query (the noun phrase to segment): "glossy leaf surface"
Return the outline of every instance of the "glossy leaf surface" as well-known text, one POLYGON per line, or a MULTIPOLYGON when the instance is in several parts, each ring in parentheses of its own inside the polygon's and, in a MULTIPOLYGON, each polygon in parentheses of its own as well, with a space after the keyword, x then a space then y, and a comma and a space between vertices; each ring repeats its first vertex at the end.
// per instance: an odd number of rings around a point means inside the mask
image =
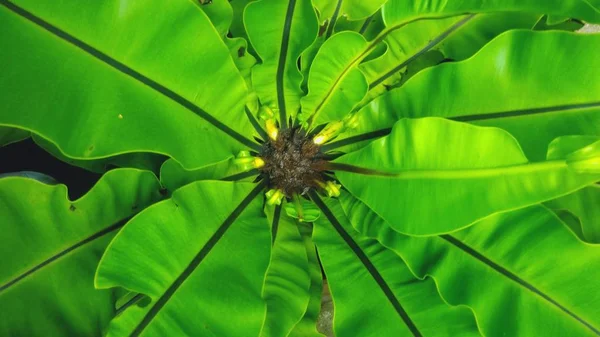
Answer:
POLYGON ((354 32, 341 32, 332 37, 323 44, 316 56, 311 67, 308 80, 308 94, 301 99, 303 117, 313 119, 314 125, 318 125, 339 119, 351 112, 355 105, 359 103, 367 92, 368 84, 363 74, 357 67, 357 58, 366 51, 368 44, 363 36, 354 32))
POLYGON ((323 285, 323 281, 320 263, 317 256, 316 247, 312 239, 312 224, 300 223, 297 222, 298 227, 305 245, 309 265, 308 269, 311 281, 309 290, 310 298, 304 315, 300 321, 296 325, 288 337, 324 337, 317 329, 317 322, 321 308, 321 301, 323 285))
POLYGON ((109 172, 84 196, 74 201, 67 199, 67 188, 63 185, 47 185, 33 179, 18 177, 5 177, 0 179, 0 221, 3 233, 0 237, 0 322, 0 336, 99 336, 115 313, 116 292, 112 290, 96 290, 93 283, 94 271, 102 253, 114 235, 124 224, 126 219, 160 198, 158 181, 151 172, 128 169, 121 169, 109 172))
POLYGON ((312 0, 319 13, 321 18, 327 18, 343 16, 347 17, 350 20, 357 20, 364 19, 375 13, 387 0, 374 0, 370 1, 352 0, 312 0))
POLYGON ((374 141, 367 147, 339 158, 331 168, 340 170, 335 175, 348 190, 386 220, 396 230, 402 233, 414 235, 426 235, 446 233, 465 227, 493 213, 512 210, 535 204, 567 194, 600 179, 600 174, 578 174, 565 158, 540 162, 530 163, 522 152, 517 142, 505 131, 495 128, 486 128, 435 118, 413 120, 405 118, 396 123, 390 135, 374 141), (435 204, 435 212, 429 208, 435 204))
POLYGON ((549 202, 546 205, 551 208, 557 210, 567 211, 576 217, 581 228, 582 239, 587 242, 600 244, 600 185, 592 185, 571 194, 549 202))
POLYGON ((267 312, 260 336, 269 337, 287 337, 291 331, 304 315, 309 301, 311 281, 309 273, 309 265, 306 247, 295 221, 285 215, 280 205, 274 209, 267 211, 274 214, 268 218, 270 219, 273 243, 271 255, 271 259, 265 280, 263 295, 267 305, 267 312))
POLYGON ((436 17, 469 13, 496 12, 508 12, 515 11, 544 14, 549 14, 564 17, 573 17, 595 23, 600 22, 600 4, 584 0, 472 0, 458 1, 436 0, 408 1, 402 0, 388 0, 383 9, 384 19, 387 26, 417 18, 436 17))
POLYGON ((293 0, 289 1, 271 0, 260 0, 249 4, 244 11, 244 21, 251 44, 258 54, 262 62, 253 68, 252 75, 252 84, 262 104, 277 110, 280 118, 280 123, 287 123, 287 120, 281 121, 282 116, 295 116, 300 107, 300 98, 303 94, 300 88, 302 77, 297 65, 297 61, 303 51, 310 46, 317 35, 318 25, 316 16, 310 0, 293 0))
POLYGON ((419 238, 401 235, 363 204, 352 198, 343 198, 342 203, 354 226, 362 233, 379 241, 400 255, 414 274, 421 278, 430 277, 434 279, 443 298, 453 305, 467 305, 473 309, 482 333, 487 336, 535 336, 541 334, 551 336, 571 335, 575 336, 596 336, 600 334, 600 298, 594 280, 599 278, 600 248, 580 242, 552 212, 540 205, 490 217, 465 230, 442 236, 419 238), (556 254, 556 247, 560 247, 560 254, 556 254))
POLYGON ((171 334, 188 335, 210 335, 225 336, 258 335, 265 315, 265 305, 261 297, 261 292, 270 254, 270 231, 266 218, 262 212, 261 199, 257 197, 263 187, 255 184, 208 181, 202 181, 187 185, 175 191, 170 199, 150 207, 131 220, 115 238, 103 256, 96 275, 96 286, 101 289, 119 286, 150 297, 151 301, 146 307, 130 306, 110 324, 108 336, 167 335, 171 334))
POLYGON ((200 167, 226 158, 246 147, 252 147, 254 143, 244 136, 252 135, 250 123, 242 117, 246 94, 245 84, 229 55, 229 51, 204 13, 190 1, 148 1, 137 3, 115 0, 94 3, 66 2, 47 4, 25 0, 10 2, 3 0, 0 4, 0 16, 5 32, 0 39, 0 61, 11 66, 12 71, 0 77, 0 88, 12 92, 0 99, 0 109, 12 112, 0 114, 0 125, 14 126, 31 131, 52 142, 66 155, 75 159, 94 159, 130 152, 153 152, 172 156, 189 168, 200 167), (227 86, 229 99, 222 101, 220 87, 227 86), (211 148, 203 155, 189 149, 211 148))
POLYGON ((320 220, 316 223, 314 236, 330 287, 335 307, 334 328, 337 337, 354 336, 479 336, 475 320, 471 311, 466 308, 453 308, 444 303, 437 293, 436 286, 432 280, 418 281, 394 251, 385 248, 375 240, 360 235, 348 222, 338 200, 325 201, 323 211, 325 220, 320 220), (370 318, 357 320, 357 317, 370 318))
POLYGON ((600 35, 581 35, 565 32, 538 32, 514 31, 502 35, 492 41, 473 57, 462 62, 441 65, 424 71, 416 75, 402 87, 391 91, 362 109, 358 114, 358 128, 347 135, 352 136, 391 127, 398 119, 437 116, 489 126, 500 127, 510 132, 520 143, 530 160, 540 160, 545 158, 547 146, 554 138, 564 135, 600 135, 600 102, 596 96, 600 66, 600 60, 584 50, 600 48, 600 35), (581 74, 574 78, 573 73, 581 74), (526 50, 523 45, 531 46, 526 50))

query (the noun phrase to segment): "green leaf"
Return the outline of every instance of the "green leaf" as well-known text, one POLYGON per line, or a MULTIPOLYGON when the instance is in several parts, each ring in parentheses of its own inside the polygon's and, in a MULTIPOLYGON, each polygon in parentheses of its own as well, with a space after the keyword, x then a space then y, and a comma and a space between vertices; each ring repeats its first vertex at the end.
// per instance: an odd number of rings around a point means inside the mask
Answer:
POLYGON ((308 94, 301 99, 302 111, 304 118, 317 125, 340 119, 351 111, 357 103, 361 101, 368 89, 368 84, 363 73, 357 68, 356 56, 366 51, 368 43, 363 36, 355 32, 342 32, 333 36, 322 45, 311 66, 308 81, 308 94))
POLYGON ((304 243, 308 260, 308 269, 311 281, 309 290, 310 296, 306 310, 303 317, 293 329, 288 337, 324 337, 324 335, 317 331, 317 321, 321 308, 321 302, 323 283, 322 274, 320 264, 318 259, 315 245, 312 239, 312 224, 296 222, 304 243))
POLYGON ((565 223, 578 238, 583 241, 586 241, 579 218, 569 211, 561 209, 554 209, 553 211, 560 219, 564 223, 565 223))
POLYGON ((600 136, 562 136, 556 138, 549 144, 547 154, 547 159, 551 160, 556 159, 564 158, 570 155, 575 152, 595 143, 600 140, 600 136))
POLYGON ((347 17, 350 20, 359 20, 364 19, 372 15, 382 7, 382 5, 388 0, 373 0, 369 1, 355 0, 312 0, 319 13, 319 16, 322 22, 333 17, 337 18, 341 16, 347 17))
POLYGON ((30 133, 24 130, 16 128, 6 127, 0 126, 0 147, 8 145, 12 143, 20 141, 25 139, 29 137, 30 133))
POLYGON ((195 4, 205 13, 220 36, 225 39, 228 32, 233 19, 233 9, 231 5, 228 0, 212 0, 209 2, 203 4, 201 0, 199 1, 195 1, 195 4))
POLYGON ((566 158, 566 162, 570 167, 576 171, 581 173, 600 174, 600 141, 597 141, 592 144, 585 147, 571 154, 566 158))
POLYGON ((479 125, 500 127, 508 131, 518 140, 530 160, 545 159, 547 146, 554 138, 564 135, 600 135, 600 102, 596 94, 600 87, 600 83, 596 80, 600 75, 600 59, 588 52, 600 46, 600 35, 584 35, 565 32, 538 32, 514 31, 503 34, 491 42, 473 57, 463 62, 449 63, 428 69, 416 75, 402 87, 391 91, 363 108, 357 115, 359 127, 346 135, 353 138, 333 143, 325 148, 332 148, 351 143, 356 144, 346 150, 356 149, 364 143, 356 143, 372 137, 369 133, 375 131, 385 134, 398 119, 437 116, 475 123, 479 125))
POLYGON ((400 255, 414 274, 421 278, 430 277, 434 279, 443 298, 452 305, 466 305, 474 310, 482 335, 489 336, 595 336, 600 335, 600 294, 596 291, 600 268, 600 248, 580 242, 553 213, 544 207, 536 206, 490 217, 465 230, 446 235, 423 238, 404 236, 394 231, 389 225, 361 203, 346 199, 342 203, 354 226, 362 233, 377 240, 400 255))
MULTIPOLYGON (((246 81, 247 86, 251 87, 251 68, 256 64, 256 60, 251 54, 247 52, 248 46, 245 34, 240 37, 229 37, 230 30, 234 17, 234 9, 229 0, 213 0, 203 4, 200 2, 196 4, 204 11, 230 51, 230 55, 236 66, 246 81)), ((235 18, 241 20, 241 16, 235 18)), ((252 100, 251 95, 247 99, 252 100)), ((239 11, 241 8, 235 8, 239 11)))
POLYGON ((578 20, 574 19, 567 19, 556 23, 552 22, 551 17, 545 16, 540 19, 538 23, 535 25, 534 30, 554 30, 577 31, 584 27, 584 23, 578 20))
POLYGON ((402 0, 389 0, 383 7, 384 20, 388 26, 418 18, 424 18, 457 15, 468 13, 501 12, 524 12, 546 14, 578 18, 588 22, 596 23, 600 22, 599 4, 592 5, 589 1, 583 0, 504 0, 500 1, 490 0, 470 0, 458 1, 436 0, 408 1, 402 0))
POLYGON ((330 288, 335 307, 334 328, 337 337, 385 336, 480 336, 472 311, 466 308, 454 308, 447 305, 440 297, 432 280, 418 281, 404 263, 393 251, 387 249, 375 240, 364 237, 351 227, 338 201, 331 199, 325 202, 313 193, 313 199, 322 210, 324 214, 323 220, 319 220, 315 228, 314 237, 330 288), (366 317, 370 319, 357 319, 366 317))
POLYGON ((558 211, 565 210, 577 217, 580 222, 581 233, 581 237, 584 241, 597 244, 600 243, 600 206, 600 185, 595 185, 581 189, 576 192, 552 201, 546 203, 546 206, 558 211))
POLYGON ((238 181, 244 181, 253 180, 259 173, 255 170, 245 172, 230 159, 209 166, 194 170, 187 170, 174 160, 170 159, 165 162, 161 167, 160 174, 160 179, 161 183, 167 190, 172 192, 181 187, 193 182, 201 180, 215 180, 238 181))
POLYGON ((301 53, 312 44, 317 35, 318 25, 316 16, 310 0, 291 0, 287 1, 275 0, 260 0, 249 4, 244 11, 244 21, 251 44, 263 62, 252 69, 252 83, 261 103, 279 111, 280 122, 285 129, 287 122, 287 118, 296 115, 300 107, 300 97, 303 96, 300 86, 303 79, 297 64, 301 53))
POLYGON ((309 302, 311 283, 307 253, 304 241, 294 220, 284 215, 280 204, 273 210, 269 210, 267 214, 274 213, 269 218, 271 225, 273 243, 270 263, 265 280, 263 291, 263 297, 267 304, 267 311, 265 321, 259 336, 264 337, 287 337, 294 327, 303 317, 309 302))
POLYGON ((170 199, 149 207, 129 222, 115 238, 100 261, 95 281, 98 288, 120 287, 149 296, 152 302, 145 307, 131 306, 112 321, 108 336, 171 335, 257 336, 259 332, 265 315, 265 305, 261 297, 261 291, 265 274, 268 267, 271 241, 269 226, 262 211, 261 198, 257 198, 264 186, 260 184, 203 181, 190 184, 175 191, 170 199))
POLYGON ((33 171, 16 171, 18 172, 1 173, 0 178, 11 177, 20 177, 32 179, 48 185, 55 185, 59 182, 54 178, 48 175, 41 173, 33 171))
MULTIPOLYGON (((399 72, 417 63, 428 53, 432 51, 439 51, 449 60, 457 61, 465 59, 471 56, 494 37, 507 30, 519 28, 532 28, 539 19, 540 15, 525 13, 491 13, 487 14, 470 15, 432 20, 416 21, 408 24, 401 29, 391 31, 382 41, 388 46, 386 51, 382 56, 361 64, 361 69, 367 77, 369 82, 369 96, 361 102, 361 107, 386 91, 384 87, 396 87, 404 83, 408 78, 403 73, 401 81, 399 81, 399 72)), ((437 64, 438 62, 419 67, 418 71, 437 64)), ((411 71, 414 72, 414 66, 411 71)))
POLYGON ((86 195, 74 201, 68 200, 66 185, 48 185, 35 180, 21 177, 5 177, 0 179, 0 215, 3 233, 0 238, 0 336, 100 336, 114 314, 115 291, 95 290, 93 284, 94 271, 102 253, 114 235, 123 225, 127 218, 160 198, 158 181, 151 172, 128 169, 121 169, 107 172, 86 195))
POLYGON ((151 171, 157 174, 166 157, 155 153, 144 153, 136 152, 126 153, 109 157, 96 159, 73 159, 61 152, 61 149, 57 148, 55 144, 35 134, 31 137, 36 144, 54 157, 71 165, 83 168, 90 171, 98 173, 103 173, 115 167, 134 168, 151 171))
POLYGON ((438 44, 473 19, 475 16, 461 16, 436 20, 415 21, 400 29, 394 30, 385 36, 382 42, 387 45, 387 51, 380 57, 361 64, 360 68, 364 73, 369 83, 369 90, 385 82, 387 78, 405 68, 408 64, 419 56, 432 49, 438 44))
POLYGON ((390 135, 374 141, 367 147, 339 158, 331 166, 340 182, 354 195, 364 202, 399 232, 412 235, 428 235, 445 233, 466 227, 491 214, 529 206, 567 194, 600 179, 600 174, 578 174, 573 167, 580 162, 570 163, 565 158, 529 163, 515 139, 503 130, 476 126, 436 118, 404 119, 397 122, 390 135), (394 194, 394 201, 388 198, 394 194), (434 204, 435 212, 430 210, 434 204))
POLYGON ((456 29, 456 31, 443 40, 437 47, 446 57, 455 61, 462 61, 472 56, 487 43, 499 35, 507 31, 515 29, 532 29, 540 19, 540 14, 536 13, 520 12, 494 12, 492 13, 482 13, 474 15, 472 19, 456 29))
POLYGON ((257 144, 243 136, 252 134, 252 126, 243 116, 247 91, 244 82, 229 55, 229 51, 205 14, 191 1, 168 2, 153 0, 135 4, 120 0, 111 0, 91 3, 67 2, 42 4, 33 0, 0 0, 0 19, 3 23, 4 34, 0 37, 0 62, 11 65, 11 71, 0 78, 0 89, 12 92, 0 99, 0 109, 11 112, 0 115, 0 125, 17 127, 33 132, 55 144, 66 155, 74 159, 97 159, 130 152, 152 152, 171 156, 190 169, 207 165, 227 158, 245 147, 258 148, 257 144), (227 88, 228 99, 222 100, 222 88, 227 88), (198 152, 199 147, 211 150, 198 152))

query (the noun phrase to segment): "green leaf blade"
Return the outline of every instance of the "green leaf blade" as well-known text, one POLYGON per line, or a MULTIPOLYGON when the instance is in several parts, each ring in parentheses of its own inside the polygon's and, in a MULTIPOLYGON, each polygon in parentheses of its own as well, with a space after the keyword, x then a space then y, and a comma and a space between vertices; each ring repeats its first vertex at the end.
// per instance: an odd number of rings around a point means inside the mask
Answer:
POLYGON ((360 55, 366 53, 368 44, 365 38, 360 34, 348 31, 336 34, 326 41, 319 50, 311 66, 308 81, 308 94, 301 99, 302 111, 303 116, 310 117, 315 126, 340 119, 350 112, 362 99, 368 90, 368 84, 363 74, 358 68, 357 61, 360 55))
MULTIPOLYGON (((398 119, 437 116, 473 123, 478 125, 499 127, 508 131, 518 140, 530 160, 541 160, 545 159, 547 146, 554 138, 565 135, 600 135, 600 102, 596 94, 598 85, 596 79, 599 75, 596 70, 600 68, 600 60, 583 51, 600 46, 600 35, 585 35, 554 31, 542 32, 512 31, 501 35, 488 44, 473 57, 462 62, 441 65, 424 71, 411 78, 403 87, 391 91, 366 106, 357 114, 359 128, 349 133, 349 137, 391 127, 398 119), (524 44, 532 48, 523 49, 524 44)), ((365 145, 361 143, 349 148, 353 149, 365 145)))
POLYGON ((512 335, 526 336, 538 334, 596 336, 600 334, 598 316, 598 296, 594 290, 597 271, 593 266, 600 263, 600 252, 597 247, 581 243, 553 213, 540 205, 490 217, 465 230, 442 236, 420 238, 404 236, 396 232, 364 204, 354 198, 343 197, 342 203, 354 226, 362 233, 377 240, 400 255, 418 278, 433 277, 442 296, 452 305, 467 305, 473 309, 482 332, 485 336, 497 336, 512 335), (561 247, 561 254, 556 254, 556 247, 561 247))
POLYGON ((337 336, 370 336, 374 335, 389 336, 479 336, 476 323, 471 311, 466 308, 451 308, 439 298, 435 285, 431 280, 424 281, 416 280, 408 268, 394 252, 386 249, 376 241, 360 235, 347 220, 339 203, 333 199, 325 202, 314 201, 321 207, 328 221, 319 220, 315 229, 315 238, 330 286, 335 307, 334 328, 337 336), (370 317, 366 320, 356 320, 356 317, 370 317))
POLYGON ((245 83, 229 56, 229 52, 208 19, 193 3, 185 1, 170 5, 159 2, 148 7, 130 6, 120 1, 115 0, 84 7, 74 3, 62 3, 60 8, 24 1, 18 2, 23 8, 6 1, 1 1, 0 14, 7 30, 15 32, 2 35, 0 60, 13 65, 13 71, 4 75, 0 84, 4 88, 10 87, 13 94, 2 98, 0 107, 12 113, 0 115, 0 124, 32 131, 55 144, 62 152, 75 159, 95 159, 131 152, 155 152, 175 157, 189 168, 196 168, 227 158, 244 146, 255 147, 254 143, 243 136, 252 134, 250 123, 242 117, 246 90, 245 83), (201 156, 173 141, 165 142, 169 138, 187 139, 195 148, 210 146, 211 150, 201 156), (219 100, 221 92, 213 89, 216 73, 221 84, 226 84, 235 100, 219 100), (205 32, 201 43, 186 31, 205 32), (188 28, 177 34, 173 29, 183 24, 188 28), (169 18, 160 25, 155 22, 156 17, 169 18), (122 13, 119 20, 112 20, 113 13, 122 13), (169 62, 170 57, 186 62, 169 62), (214 143, 216 137, 224 138, 222 142, 214 143), (181 23, 175 26, 170 20, 181 23), (76 116, 70 111, 80 111, 76 116), (73 91, 75 95, 63 95, 73 91))
POLYGON ((100 288, 119 286, 149 296, 152 302, 144 308, 131 306, 112 322, 108 335, 116 336, 145 333, 177 333, 191 335, 213 334, 219 336, 258 335, 264 319, 265 305, 261 297, 261 290, 269 260, 270 246, 270 231, 257 196, 264 186, 245 183, 231 183, 211 181, 204 181, 187 185, 174 192, 172 198, 150 208, 130 221, 112 243, 101 260, 96 277, 96 286, 100 288), (196 324, 198 317, 202 317, 202 324, 196 324), (223 282, 230 278, 237 282, 223 282), (231 318, 225 322, 222 317, 231 318))
POLYGON ((254 67, 252 71, 252 84, 262 104, 278 110, 281 125, 287 127, 287 118, 296 115, 300 107, 300 97, 304 95, 301 89, 302 76, 296 62, 304 50, 310 46, 317 36, 318 26, 316 15, 310 0, 292 0, 288 1, 270 0, 261 0, 249 4, 244 11, 244 21, 250 41, 263 63, 254 67))
POLYGON ((0 313, 0 334, 8 336, 17 335, 38 336, 57 335, 96 336, 102 334, 114 313, 115 291, 96 290, 93 285, 94 271, 102 253, 127 218, 161 198, 158 180, 151 172, 131 169, 121 169, 108 172, 86 195, 75 201, 67 200, 67 191, 64 185, 46 185, 32 179, 9 177, 0 179, 0 214, 4 233, 0 240, 0 313))
POLYGON ((587 1, 583 0, 553 0, 549 1, 529 0, 509 0, 503 1, 483 0, 471 0, 455 2, 440 0, 411 1, 395 0, 389 0, 383 8, 384 18, 386 25, 391 25, 417 18, 456 15, 467 13, 506 12, 523 12, 547 14, 577 18, 594 23, 600 22, 600 13, 598 4, 594 5, 587 1))
POLYGON ((337 169, 336 176, 347 189, 385 219, 399 232, 412 235, 428 235, 445 233, 466 227, 491 214, 525 207, 570 193, 599 179, 599 174, 577 174, 564 159, 534 163, 529 163, 514 138, 504 131, 496 128, 484 128, 440 119, 428 118, 415 120, 403 119, 397 123, 389 136, 374 141, 367 147, 336 159, 331 168, 337 169), (395 195, 397 202, 388 202, 389 195, 395 195), (435 212, 428 211, 429 205, 435 205, 435 212))
POLYGON ((265 321, 260 334, 263 337, 287 337, 294 327, 302 318, 308 305, 310 295, 309 290, 311 283, 306 246, 294 220, 284 215, 279 205, 279 211, 275 211, 272 220, 272 229, 275 235, 271 256, 271 261, 267 273, 263 290, 263 296, 267 304, 267 311, 265 321))

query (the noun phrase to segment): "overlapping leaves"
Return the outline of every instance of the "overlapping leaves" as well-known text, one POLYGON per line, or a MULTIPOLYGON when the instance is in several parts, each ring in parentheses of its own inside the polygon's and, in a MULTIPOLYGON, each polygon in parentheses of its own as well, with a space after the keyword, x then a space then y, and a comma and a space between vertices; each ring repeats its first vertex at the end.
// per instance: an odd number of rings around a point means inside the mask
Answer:
POLYGON ((0 331, 39 335, 42 328, 62 334, 94 335, 319 336, 314 326, 320 303, 322 264, 335 304, 336 336, 405 335, 422 336, 473 335, 599 335, 598 308, 594 287, 598 247, 580 242, 554 214, 538 204, 545 201, 582 240, 595 243, 600 236, 592 203, 599 199, 595 182, 600 181, 600 116, 596 94, 598 36, 584 36, 563 32, 532 32, 570 17, 600 23, 598 5, 591 1, 350 1, 267 0, 251 1, 121 1, 45 4, 30 0, 0 0, 0 61, 11 66, 0 75, 0 114, 0 147, 32 135, 59 158, 102 171, 102 160, 118 158, 117 165, 158 167, 163 157, 145 157, 146 152, 170 157, 160 168, 162 190, 151 172, 113 170, 84 198, 69 204, 63 188, 12 176, 0 179, 1 214, 23 226, 10 225, 5 254, 23 248, 30 232, 46 239, 40 249, 1 268, 8 274, 0 287, 0 300, 8 313, 0 322, 0 331), (328 166, 346 189, 339 200, 324 198, 314 190, 307 193, 322 214, 313 226, 286 216, 285 206, 263 208, 265 181, 255 182, 256 171, 241 172, 231 158, 241 150, 261 151, 254 137, 267 135, 255 115, 258 105, 269 107, 282 128, 296 118, 311 129, 356 114, 346 133, 321 149, 349 152, 328 166), (81 308, 97 310, 82 319, 90 324, 59 326, 60 318, 46 316, 38 326, 29 324, 42 314, 23 310, 22 296, 80 322, 81 308), (82 270, 67 281, 92 300, 84 304, 74 295, 55 300, 55 287, 34 298, 35 291, 66 282, 70 271, 81 266, 82 270), (159 190, 170 198, 147 208, 131 220, 104 251, 109 239, 96 234, 158 200, 159 190), (90 225, 82 235, 58 235, 63 221, 90 225), (27 207, 41 198, 45 206, 30 213, 27 207), (103 251, 94 284, 101 290, 92 290, 91 277, 103 251), (101 199, 94 194, 106 184, 111 186, 101 199), (77 246, 95 235, 99 238, 88 246, 77 246), (65 271, 43 282, 53 269, 65 271))

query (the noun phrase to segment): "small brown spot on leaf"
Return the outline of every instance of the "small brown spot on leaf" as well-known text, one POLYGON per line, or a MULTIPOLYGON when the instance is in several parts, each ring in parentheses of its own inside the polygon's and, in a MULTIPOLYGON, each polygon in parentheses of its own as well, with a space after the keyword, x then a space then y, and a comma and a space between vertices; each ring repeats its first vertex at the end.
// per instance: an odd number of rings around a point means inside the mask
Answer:
POLYGON ((69 208, 70 211, 75 211, 76 209, 76 208, 72 203, 69 208))
POLYGON ((243 57, 245 54, 245 49, 244 47, 240 47, 238 50, 238 57, 243 57))

